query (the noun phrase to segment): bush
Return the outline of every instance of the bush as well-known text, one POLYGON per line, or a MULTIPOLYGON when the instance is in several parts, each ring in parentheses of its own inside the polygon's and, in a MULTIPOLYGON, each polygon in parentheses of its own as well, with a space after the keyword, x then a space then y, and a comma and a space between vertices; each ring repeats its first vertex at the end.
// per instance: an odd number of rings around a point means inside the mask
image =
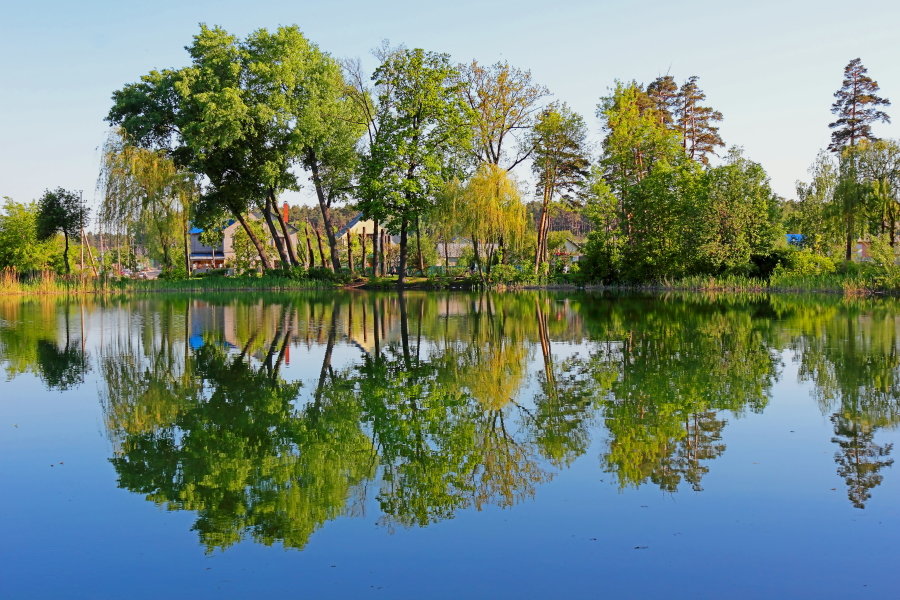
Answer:
POLYGON ((897 264, 897 255, 895 250, 885 238, 879 237, 871 239, 869 252, 872 258, 872 263, 871 267, 874 278, 879 288, 887 290, 895 290, 900 289, 900 265, 897 264))
POLYGON ((773 274, 784 275, 814 276, 834 274, 837 270, 834 260, 829 257, 815 253, 808 249, 803 249, 789 252, 787 260, 773 268, 773 274))
POLYGON ((778 266, 789 265, 793 256, 798 251, 793 248, 788 247, 786 248, 778 248, 765 255, 752 255, 750 268, 747 274, 750 276, 765 279, 769 279, 778 266))
POLYGON ((162 280, 183 280, 188 278, 187 272, 183 264, 167 269, 163 269, 159 274, 158 278, 162 280))
POLYGON ((312 280, 336 283, 350 283, 352 276, 349 271, 343 270, 339 272, 335 272, 327 268, 321 267, 312 267, 305 272, 305 277, 312 280))
POLYGON ((487 277, 488 284, 522 285, 534 282, 535 278, 532 270, 526 266, 505 264, 497 264, 492 267, 491 272, 487 277))

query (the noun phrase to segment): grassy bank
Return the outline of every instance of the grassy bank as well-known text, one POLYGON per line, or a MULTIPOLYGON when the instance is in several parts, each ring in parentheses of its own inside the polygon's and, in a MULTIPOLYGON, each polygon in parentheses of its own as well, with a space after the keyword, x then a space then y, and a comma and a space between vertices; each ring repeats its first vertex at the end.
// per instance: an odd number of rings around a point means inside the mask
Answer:
MULTIPOLYGON (((184 279, 143 280, 56 276, 51 273, 44 273, 21 280, 14 276, 0 274, 0 295, 83 294, 115 294, 169 292, 211 292, 278 291, 316 289, 329 289, 344 287, 391 291, 397 288, 396 277, 376 278, 358 278, 352 281, 336 281, 332 279, 297 278, 274 274, 259 276, 209 276, 184 279)), ((497 283, 487 286, 498 291, 521 289, 591 289, 726 292, 754 293, 765 292, 805 293, 826 293, 852 295, 899 294, 900 290, 891 280, 869 273, 854 272, 807 275, 792 273, 776 273, 768 280, 742 276, 693 276, 680 279, 655 282, 607 285, 569 282, 550 282, 541 284, 497 283)), ((408 277, 403 289, 417 290, 463 290, 481 288, 483 284, 476 278, 408 277)))
POLYGON ((886 285, 878 279, 857 275, 835 274, 811 275, 784 274, 780 276, 776 275, 767 280, 743 276, 694 276, 651 283, 631 284, 621 284, 606 286, 585 285, 589 289, 599 289, 683 291, 754 293, 765 292, 788 293, 820 293, 854 295, 897 294, 900 290, 886 285))

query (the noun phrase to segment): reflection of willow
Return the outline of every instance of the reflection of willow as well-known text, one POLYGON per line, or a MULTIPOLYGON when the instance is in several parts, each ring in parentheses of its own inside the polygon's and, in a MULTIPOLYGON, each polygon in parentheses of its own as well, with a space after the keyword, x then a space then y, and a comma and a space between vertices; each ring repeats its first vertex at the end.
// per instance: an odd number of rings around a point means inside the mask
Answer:
POLYGON ((5 366, 7 375, 10 379, 23 372, 33 372, 44 382, 48 389, 64 391, 82 383, 90 368, 88 354, 85 349, 85 312, 87 308, 83 303, 78 305, 77 333, 73 333, 72 320, 73 306, 70 298, 66 297, 60 300, 48 298, 32 299, 1 299, 0 304, 0 360, 5 366), (58 323, 58 317, 62 315, 62 323, 58 323))
POLYGON ((835 435, 832 440, 838 447, 835 457, 838 474, 845 480, 850 501, 856 508, 864 508, 871 495, 871 490, 882 482, 881 470, 894 463, 890 456, 892 444, 881 445, 875 442, 874 435, 879 428, 895 428, 900 421, 900 357, 897 332, 900 323, 895 304, 891 303, 853 300, 817 310, 809 309, 795 317, 795 324, 803 333, 795 339, 794 347, 800 362, 800 377, 815 382, 815 393, 823 412, 832 412, 835 435))
MULTIPOLYGON (((372 452, 369 440, 360 428, 359 408, 351 389, 336 384, 317 392, 315 400, 301 410, 293 407, 301 384, 284 382, 279 375, 295 319, 281 307, 278 328, 271 338, 263 341, 257 331, 249 330, 239 351, 229 351, 211 336, 199 348, 184 355, 189 384, 171 387, 170 410, 153 422, 142 422, 127 428, 111 415, 110 424, 119 427, 120 449, 112 461, 119 475, 120 485, 170 509, 194 510, 199 514, 194 526, 207 550, 227 547, 248 535, 266 545, 281 541, 285 546, 301 548, 323 523, 344 513, 354 488, 372 474, 372 452), (266 348, 257 363, 249 355, 254 348, 266 348)), ((118 415, 116 403, 136 404, 158 392, 164 402, 162 387, 150 381, 142 389, 138 379, 108 395, 108 414, 118 415)), ((164 366, 173 350, 160 347, 154 372, 164 366)))
POLYGON ((703 462, 721 455, 725 448, 720 435, 726 421, 717 417, 718 411, 727 410, 738 415, 747 409, 759 411, 766 405, 770 387, 777 377, 778 357, 768 346, 764 334, 748 307, 742 306, 737 310, 727 305, 625 299, 600 306, 594 314, 599 323, 605 321, 608 341, 600 344, 578 368, 580 380, 593 387, 595 397, 605 398, 603 412, 610 439, 603 460, 605 470, 616 475, 621 486, 638 485, 650 481, 669 491, 676 491, 683 480, 699 491, 703 474, 709 469, 703 462))
POLYGON ((547 477, 537 464, 531 446, 515 438, 506 425, 506 414, 524 378, 527 350, 522 344, 509 341, 503 331, 505 316, 486 309, 472 328, 470 343, 451 343, 447 338, 425 350, 422 341, 426 298, 399 296, 395 305, 374 301, 371 312, 376 335, 383 330, 378 324, 399 317, 400 340, 383 345, 377 340, 375 354, 365 355, 356 375, 363 404, 382 462, 383 482, 378 498, 388 524, 421 525, 451 517, 457 510, 470 506, 480 508, 487 504, 509 506, 533 493, 534 485, 547 477), (385 308, 397 309, 397 315, 382 314, 385 308))
POLYGON ((120 319, 115 329, 116 337, 105 341, 100 358, 100 370, 104 384, 101 399, 111 440, 120 443, 130 435, 142 434, 171 424, 185 405, 198 391, 198 384, 191 371, 187 341, 190 304, 184 303, 184 333, 180 350, 176 344, 176 309, 174 303, 165 303, 155 319, 136 320, 131 318, 120 319))

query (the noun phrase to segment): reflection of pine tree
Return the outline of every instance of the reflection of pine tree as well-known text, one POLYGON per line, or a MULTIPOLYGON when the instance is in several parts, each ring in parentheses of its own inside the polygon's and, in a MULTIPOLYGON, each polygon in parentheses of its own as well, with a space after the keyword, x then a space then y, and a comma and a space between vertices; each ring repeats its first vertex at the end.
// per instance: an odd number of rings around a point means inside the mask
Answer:
POLYGON ((865 508, 865 503, 871 496, 871 490, 882 483, 884 477, 879 472, 882 468, 891 466, 894 461, 888 457, 894 444, 877 445, 873 439, 875 429, 862 421, 836 412, 830 419, 834 423, 836 436, 831 440, 841 448, 835 455, 835 461, 838 466, 837 472, 845 481, 848 487, 848 497, 856 508, 865 508))
POLYGON ((725 419, 717 419, 715 410, 685 415, 682 436, 669 440, 665 447, 669 451, 659 456, 657 464, 650 474, 650 479, 666 491, 675 492, 682 480, 690 483, 693 490, 702 492, 701 479, 709 471, 709 467, 702 462, 719 457, 726 449, 725 444, 721 443, 723 429, 726 423, 725 419))
POLYGON ((720 442, 722 438, 722 431, 726 423, 725 419, 717 419, 715 410, 689 415, 686 421, 686 436, 680 441, 678 450, 676 454, 676 464, 679 470, 695 491, 702 491, 700 483, 702 477, 708 472, 709 468, 700 462, 718 457, 725 451, 726 445, 720 442))

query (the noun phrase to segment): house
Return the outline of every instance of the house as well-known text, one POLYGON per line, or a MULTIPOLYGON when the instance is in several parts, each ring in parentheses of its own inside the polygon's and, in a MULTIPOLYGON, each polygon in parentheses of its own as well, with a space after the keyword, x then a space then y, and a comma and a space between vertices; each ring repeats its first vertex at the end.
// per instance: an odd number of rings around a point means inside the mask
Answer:
MULTIPOLYGON (((452 267, 461 266, 468 267, 468 264, 461 264, 461 259, 466 258, 474 258, 474 249, 471 240, 467 238, 458 237, 449 242, 440 242, 436 244, 436 251, 439 265, 452 267)), ((498 244, 479 244, 479 252, 482 262, 487 259, 488 254, 495 253, 498 247, 498 244)))
POLYGON ((371 219, 363 219, 363 214, 359 213, 345 225, 337 231, 335 236, 339 241, 348 234, 356 238, 364 233, 369 240, 373 239, 375 234, 375 222, 371 219))
POLYGON ((572 263, 580 261, 578 260, 583 256, 582 244, 579 243, 567 238, 561 246, 554 252, 554 256, 572 263))
MULTIPOLYGON (((225 268, 234 260, 235 256, 233 245, 234 235, 243 228, 238 221, 231 219, 222 230, 222 240, 220 244, 214 247, 203 244, 200 240, 200 235, 204 230, 197 227, 192 227, 189 232, 190 236, 190 260, 192 271, 203 272, 212 269, 225 268)), ((286 228, 295 249, 298 245, 298 229, 288 223, 286 228)), ((281 217, 287 224, 288 205, 284 203, 281 216, 272 215, 276 221, 281 217)), ((247 215, 248 220, 258 221, 262 219, 262 215, 251 213, 247 215)), ((283 243, 284 237, 279 229, 278 237, 283 243)), ((267 236, 271 247, 275 247, 274 242, 267 236)))
POLYGON ((869 262, 873 260, 870 251, 870 241, 861 239, 858 239, 854 247, 854 251, 851 258, 857 262, 869 262))

